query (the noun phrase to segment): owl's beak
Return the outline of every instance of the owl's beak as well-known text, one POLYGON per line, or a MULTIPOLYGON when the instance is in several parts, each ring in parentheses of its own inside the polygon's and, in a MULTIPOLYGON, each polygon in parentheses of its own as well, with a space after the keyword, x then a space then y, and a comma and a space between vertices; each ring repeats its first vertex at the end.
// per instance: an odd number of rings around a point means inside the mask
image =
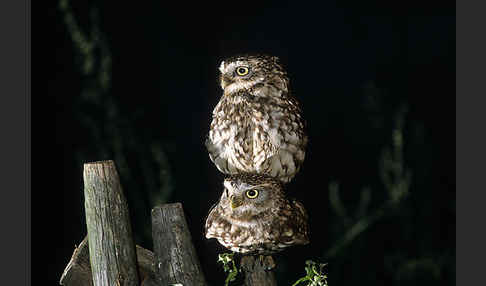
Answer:
POLYGON ((219 78, 220 84, 223 90, 224 90, 224 89, 226 86, 225 78, 224 75, 221 74, 219 78))
POLYGON ((226 86, 232 83, 232 79, 230 77, 223 75, 220 76, 220 81, 222 89, 224 90, 226 86))
POLYGON ((230 198, 230 204, 232 209, 233 209, 237 208, 243 204, 243 200, 240 197, 232 196, 230 198))

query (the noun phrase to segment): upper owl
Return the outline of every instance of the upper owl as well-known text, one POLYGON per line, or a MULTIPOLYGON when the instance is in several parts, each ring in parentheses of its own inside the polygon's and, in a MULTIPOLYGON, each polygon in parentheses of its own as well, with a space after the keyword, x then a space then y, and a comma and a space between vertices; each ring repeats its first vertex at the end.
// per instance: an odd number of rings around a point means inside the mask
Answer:
POLYGON ((219 102, 213 110, 213 116, 206 144, 210 158, 221 172, 228 174, 250 173, 265 174, 278 179, 283 182, 288 182, 297 174, 304 160, 307 140, 301 109, 296 99, 291 96, 289 89, 289 80, 277 57, 264 55, 245 55, 230 58, 223 61, 219 67, 221 83, 224 93, 219 102))

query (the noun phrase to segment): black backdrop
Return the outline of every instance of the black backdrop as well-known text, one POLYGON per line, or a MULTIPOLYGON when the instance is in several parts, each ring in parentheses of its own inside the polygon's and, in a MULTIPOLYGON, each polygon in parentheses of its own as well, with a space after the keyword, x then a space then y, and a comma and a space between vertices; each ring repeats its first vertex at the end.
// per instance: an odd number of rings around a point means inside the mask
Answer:
POLYGON ((347 0, 316 3, 297 1, 288 3, 277 1, 254 3, 242 1, 217 5, 152 1, 78 1, 72 4, 73 13, 81 31, 88 32, 97 26, 105 38, 112 60, 109 88, 101 97, 110 99, 95 104, 87 99, 86 90, 98 88, 91 76, 80 73, 83 59, 66 28, 64 15, 56 1, 33 3, 33 34, 32 151, 33 260, 34 280, 56 285, 75 246, 86 234, 83 205, 82 164, 89 161, 111 159, 131 169, 131 177, 121 177, 129 202, 137 243, 151 249, 149 212, 155 203, 147 193, 148 186, 167 193, 163 201, 183 203, 194 241, 208 281, 213 285, 222 285, 225 275, 215 259, 223 249, 214 241, 206 241, 202 235, 204 217, 221 192, 222 176, 210 162, 203 144, 209 125, 211 111, 222 93, 216 81, 219 62, 227 56, 244 52, 268 53, 279 56, 289 72, 292 91, 301 102, 309 127, 310 144, 303 170, 289 186, 289 192, 303 202, 309 212, 312 235, 310 246, 292 248, 276 256, 278 278, 282 285, 289 285, 303 275, 305 259, 329 263, 327 270, 331 285, 406 285, 453 285, 455 276, 455 4, 442 1, 426 4, 415 2, 398 3, 347 0), (404 129, 404 164, 412 173, 409 196, 398 206, 376 221, 332 258, 325 253, 338 242, 350 225, 337 215, 330 203, 330 183, 338 182, 342 201, 351 216, 361 201, 361 190, 368 187, 371 191, 369 214, 380 208, 388 195, 380 177, 379 164, 383 149, 391 145, 396 115, 402 106, 407 106, 404 129), (137 164, 150 161, 153 153, 143 151, 157 145, 166 157, 164 168, 169 170, 164 179, 150 181, 144 174, 158 171, 159 165, 153 164, 142 170, 137 164), (126 166, 117 160, 117 151, 112 149, 120 140, 129 146, 123 151, 126 166), (116 127, 122 134, 110 136, 109 118, 117 120, 116 127), (94 7, 100 10, 97 25, 89 16, 94 7), (116 107, 116 117, 105 116, 116 107), (97 127, 102 137, 92 136, 97 127))

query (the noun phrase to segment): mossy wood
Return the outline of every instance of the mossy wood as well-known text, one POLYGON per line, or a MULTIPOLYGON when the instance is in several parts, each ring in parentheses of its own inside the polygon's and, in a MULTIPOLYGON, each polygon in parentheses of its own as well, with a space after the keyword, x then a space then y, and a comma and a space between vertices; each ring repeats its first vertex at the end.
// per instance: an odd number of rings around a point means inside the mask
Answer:
POLYGON ((201 266, 194 247, 181 204, 175 203, 155 207, 152 211, 152 232, 155 256, 155 271, 160 285, 169 285, 200 286, 206 286, 207 284, 204 277, 201 266))
POLYGON ((84 164, 84 186, 86 219, 89 243, 89 253, 93 282, 93 286, 105 286, 110 285, 131 286, 140 285, 139 277, 137 269, 135 245, 133 241, 127 203, 123 193, 118 174, 114 162, 110 160, 84 164))

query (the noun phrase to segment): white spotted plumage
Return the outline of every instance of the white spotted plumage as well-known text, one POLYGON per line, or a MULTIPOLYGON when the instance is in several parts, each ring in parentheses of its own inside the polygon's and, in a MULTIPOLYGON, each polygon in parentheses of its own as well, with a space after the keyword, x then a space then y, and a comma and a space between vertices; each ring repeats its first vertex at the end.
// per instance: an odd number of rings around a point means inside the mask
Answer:
POLYGON ((213 111, 213 118, 206 143, 210 158, 221 172, 227 174, 252 173, 265 174, 276 178, 285 183, 290 181, 298 173, 305 158, 305 151, 308 139, 305 133, 305 126, 300 107, 296 99, 292 97, 288 89, 289 81, 285 72, 276 57, 264 56, 240 56, 223 61, 219 68, 221 75, 221 85, 224 91, 223 95, 213 111), (249 68, 248 75, 238 76, 235 71, 239 67, 249 68))

